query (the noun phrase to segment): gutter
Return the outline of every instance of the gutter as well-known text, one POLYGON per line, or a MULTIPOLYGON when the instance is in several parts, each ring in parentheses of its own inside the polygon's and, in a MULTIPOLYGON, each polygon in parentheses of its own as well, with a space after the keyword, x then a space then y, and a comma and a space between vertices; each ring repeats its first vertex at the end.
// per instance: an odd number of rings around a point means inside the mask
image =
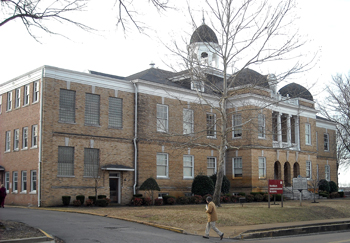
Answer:
POLYGON ((43 123, 42 119, 43 107, 43 82, 45 67, 45 65, 42 69, 41 79, 40 86, 40 118, 39 122, 40 126, 39 139, 39 154, 38 169, 37 178, 38 186, 37 184, 38 202, 38 207, 41 207, 41 174, 42 156, 42 133, 43 129, 42 125, 43 123))
POLYGON ((134 196, 136 194, 137 176, 137 168, 138 170, 137 163, 138 150, 137 143, 137 119, 138 115, 137 111, 138 105, 137 98, 138 100, 138 89, 137 84, 131 81, 130 81, 134 86, 135 97, 134 114, 134 136, 133 140, 134 148, 134 179, 133 192, 134 196))

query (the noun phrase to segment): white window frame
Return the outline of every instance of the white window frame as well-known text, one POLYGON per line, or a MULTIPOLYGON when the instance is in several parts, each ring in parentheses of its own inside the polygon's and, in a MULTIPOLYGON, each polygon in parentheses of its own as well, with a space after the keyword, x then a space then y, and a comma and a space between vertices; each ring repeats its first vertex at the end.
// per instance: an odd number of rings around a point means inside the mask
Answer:
POLYGON ((11 149, 11 131, 6 131, 5 134, 5 152, 9 152, 11 149))
POLYGON ((266 179, 266 158, 264 157, 259 157, 259 179, 266 179))
POLYGON ((265 128, 265 115, 260 113, 259 115, 258 113, 258 138, 260 138, 264 139, 266 137, 265 128))
POLYGON ((22 149, 27 149, 28 147, 28 127, 23 127, 22 132, 22 149))
POLYGON ((186 179, 193 179, 194 177, 194 156, 192 155, 184 155, 183 158, 183 178, 186 179), (191 175, 185 175, 185 171, 189 169, 191 171, 191 175), (185 158, 190 158, 190 161, 186 161, 185 158), (185 164, 186 162, 190 162, 190 165, 185 164))
POLYGON ((30 95, 30 85, 25 85, 24 87, 23 94, 24 92, 23 102, 23 106, 25 106, 29 105, 30 95))
POLYGON ((206 116, 206 122, 207 134, 207 138, 216 138, 216 114, 214 113, 207 113, 206 116), (213 116, 213 120, 214 122, 213 127, 211 130, 211 124, 209 124, 208 116, 213 116), (212 130, 213 133, 213 135, 210 134, 212 130))
POLYGON ((34 148, 36 148, 38 145, 38 125, 32 125, 31 143, 31 147, 34 148))
POLYGON ((35 81, 34 83, 33 81, 33 103, 37 103, 39 100, 39 81, 35 81))
POLYGON ((307 145, 311 145, 311 125, 310 123, 306 123, 305 126, 305 144, 307 145))
POLYGON ((312 162, 308 160, 307 162, 306 160, 306 178, 311 179, 312 179, 312 162))
POLYGON ((20 100, 21 96, 21 90, 22 89, 18 88, 16 89, 15 90, 15 108, 19 108, 21 104, 20 100))
POLYGON ((5 186, 7 193, 9 191, 10 187, 10 172, 5 172, 5 182, 4 186, 5 186))
POLYGON ((232 174, 233 178, 241 178, 243 176, 242 163, 242 157, 236 157, 232 158, 232 174), (241 176, 236 176, 236 169, 240 169, 241 171, 241 176), (238 165, 238 166, 235 165, 239 164, 238 165))
POLYGON ((157 132, 161 132, 166 133, 168 132, 168 115, 169 117, 168 109, 168 105, 158 104, 157 105, 157 125, 156 123, 157 128, 157 132))
POLYGON ((19 149, 19 129, 15 129, 14 131, 14 135, 13 148, 14 151, 18 151, 19 149))
POLYGON ((194 90, 199 92, 203 92, 205 91, 204 82, 202 81, 191 81, 191 90, 194 90))
POLYGON ((19 172, 15 171, 11 174, 13 175, 12 179, 12 183, 14 184, 12 184, 13 188, 12 193, 18 193, 18 173, 19 172))
POLYGON ((330 165, 325 165, 325 179, 328 181, 330 181, 330 165))
POLYGON ((324 146, 324 151, 329 151, 329 134, 328 133, 324 133, 324 144, 323 148, 324 146))
POLYGON ((217 173, 217 161, 216 157, 207 157, 207 175, 210 176, 217 173), (209 170, 213 170, 213 174, 212 172, 210 175, 209 170))
POLYGON ((233 139, 242 138, 242 132, 243 128, 242 123, 242 115, 240 114, 233 114, 232 117, 232 137, 233 139))
POLYGON ((169 178, 169 165, 168 154, 166 153, 157 153, 156 158, 157 174, 157 178, 169 178), (163 172, 164 168, 165 166, 165 175, 162 175, 158 174, 158 167, 163 169, 162 170, 163 172))
POLYGON ((31 173, 31 177, 30 192, 32 193, 36 193, 37 189, 37 171, 35 170, 31 170, 30 175, 31 173))
POLYGON ((7 106, 6 110, 8 111, 11 111, 12 109, 12 91, 8 92, 7 93, 7 105, 6 108, 7 106))
POLYGON ((21 174, 21 193, 26 193, 27 191, 27 171, 22 171, 21 174))
POLYGON ((193 134, 194 132, 194 113, 192 109, 188 109, 184 108, 183 111, 183 134, 193 134))

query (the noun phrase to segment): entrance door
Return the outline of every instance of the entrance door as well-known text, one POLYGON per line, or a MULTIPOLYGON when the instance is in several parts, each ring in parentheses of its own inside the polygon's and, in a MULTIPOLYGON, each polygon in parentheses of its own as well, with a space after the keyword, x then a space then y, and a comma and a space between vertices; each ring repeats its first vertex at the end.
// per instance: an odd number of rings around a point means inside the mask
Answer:
POLYGON ((119 194, 120 192, 119 187, 120 177, 119 173, 111 173, 109 174, 109 178, 110 196, 111 202, 114 202, 119 203, 119 194))

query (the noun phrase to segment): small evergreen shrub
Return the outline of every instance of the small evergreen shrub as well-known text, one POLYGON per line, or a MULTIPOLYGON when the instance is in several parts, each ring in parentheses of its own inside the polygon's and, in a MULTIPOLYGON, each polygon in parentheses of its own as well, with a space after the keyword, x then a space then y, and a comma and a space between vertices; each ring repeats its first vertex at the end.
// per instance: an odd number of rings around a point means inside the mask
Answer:
POLYGON ((108 197, 105 195, 99 195, 98 194, 97 199, 103 199, 108 197))
POLYGON ((85 200, 85 196, 83 195, 77 195, 76 198, 76 200, 80 200, 81 204, 82 205, 83 205, 85 200))
POLYGON ((229 195, 225 195, 224 197, 223 195, 223 202, 226 203, 230 202, 230 196, 229 195))
POLYGON ((208 176, 204 175, 197 175, 194 179, 192 183, 192 187, 191 192, 195 195, 200 195, 202 196, 208 194, 212 194, 214 191, 214 184, 213 182, 208 176))
POLYGON ((203 199, 203 197, 199 195, 194 195, 195 199, 195 204, 199 204, 202 203, 203 199))
POLYGON ((253 202, 254 200, 254 195, 250 194, 249 194, 247 195, 246 196, 246 202, 253 202))
POLYGON ((268 194, 266 193, 264 194, 263 195, 263 200, 264 202, 268 202, 268 194))
POLYGON ((94 205, 94 201, 92 199, 88 199, 85 201, 85 205, 88 206, 93 206, 94 205))
POLYGON ((105 207, 107 206, 107 201, 104 199, 97 199, 96 202, 96 206, 105 207))
POLYGON ((64 206, 68 206, 70 204, 71 196, 62 196, 62 202, 64 206))
POLYGON ((193 196, 189 196, 191 197, 187 197, 189 205, 190 204, 195 204, 196 198, 193 196))
POLYGON ((89 199, 93 201, 93 204, 97 203, 96 202, 96 196, 88 196, 88 200, 89 199))
POLYGON ((152 199, 148 197, 144 198, 143 199, 143 205, 148 206, 150 206, 152 203, 152 199))
POLYGON ((168 195, 164 195, 163 197, 163 201, 164 205, 168 204, 168 200, 169 198, 173 198, 175 202, 176 198, 176 197, 168 195))
POLYGON ((167 200, 167 204, 170 205, 174 205, 176 201, 175 197, 169 197, 167 200))
POLYGON ((155 205, 158 206, 162 205, 163 203, 163 199, 157 199, 159 198, 155 199, 155 205))
POLYGON ((330 193, 330 197, 331 199, 335 198, 339 198, 339 193, 337 192, 332 192, 330 193))
POLYGON ((238 195, 239 196, 245 196, 247 194, 243 192, 239 192, 238 195))
POLYGON ((76 206, 81 206, 81 201, 79 200, 73 200, 73 205, 76 206))
POLYGON ((239 200, 238 199, 239 197, 235 195, 231 195, 230 198, 231 202, 234 203, 238 202, 239 200))
MULTIPOLYGON (((225 194, 229 193, 230 187, 230 182, 224 174, 222 182, 221 193, 225 194)), ((213 174, 213 175, 209 177, 212 179, 214 185, 214 189, 215 187, 217 178, 217 174, 213 174)))
POLYGON ((319 190, 327 192, 330 192, 330 188, 329 183, 327 180, 323 179, 322 178, 319 182, 319 190))
POLYGON ((189 203, 189 201, 187 197, 180 197, 177 199, 177 203, 180 204, 184 205, 189 203))
POLYGON ((143 195, 144 194, 137 194, 133 195, 133 197, 141 198, 143 195))
POLYGON ((141 206, 143 202, 142 198, 136 197, 134 199, 133 197, 132 204, 135 206, 141 206))
POLYGON ((338 192, 340 197, 343 198, 344 196, 344 191, 339 191, 341 192, 338 192))
POLYGON ((321 191, 323 192, 319 192, 319 196, 320 196, 324 197, 329 198, 329 193, 325 191, 321 191))
POLYGON ((263 195, 259 193, 260 194, 255 194, 254 196, 254 200, 258 202, 262 202, 264 197, 263 196, 263 195))
POLYGON ((337 184, 333 181, 331 181, 329 182, 330 192, 329 190, 330 193, 334 192, 338 192, 338 188, 337 184))

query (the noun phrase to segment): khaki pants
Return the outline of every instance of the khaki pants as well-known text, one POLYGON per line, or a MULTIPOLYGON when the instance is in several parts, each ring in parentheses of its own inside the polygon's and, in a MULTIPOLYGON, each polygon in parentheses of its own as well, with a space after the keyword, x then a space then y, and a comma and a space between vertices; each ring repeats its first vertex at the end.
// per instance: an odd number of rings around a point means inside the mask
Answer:
POLYGON ((205 233, 206 236, 209 237, 209 233, 211 228, 220 236, 223 234, 217 227, 216 229, 215 222, 207 222, 205 233))

